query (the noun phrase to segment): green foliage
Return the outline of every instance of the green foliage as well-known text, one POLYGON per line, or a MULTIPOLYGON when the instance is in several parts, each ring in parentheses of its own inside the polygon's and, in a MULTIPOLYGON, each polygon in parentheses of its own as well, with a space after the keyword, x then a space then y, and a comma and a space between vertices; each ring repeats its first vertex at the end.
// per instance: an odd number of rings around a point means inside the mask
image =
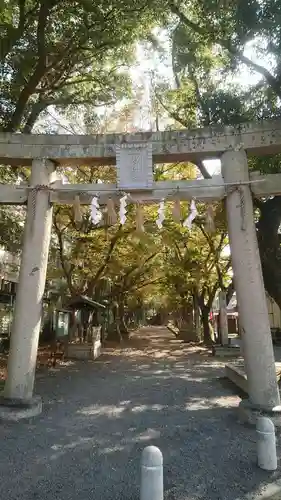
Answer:
MULTIPOLYGON (((157 130, 164 115, 169 115, 171 128, 238 124, 248 121, 280 117, 281 67, 280 4, 272 0, 257 1, 207 0, 134 3, 127 0, 108 2, 41 0, 6 0, 0 12, 0 130, 30 133, 40 117, 43 121, 38 129, 53 133, 62 131, 85 133, 122 132, 134 128, 133 116, 141 100, 143 89, 132 89, 128 70, 134 61, 136 42, 145 40, 158 52, 161 62, 165 59, 165 50, 152 30, 160 22, 170 35, 174 83, 164 81, 153 74, 151 100, 157 130), (240 81, 241 70, 246 68, 256 77, 240 81), (69 124, 69 129, 60 122, 61 115, 69 124), (253 54, 248 58, 249 43, 253 48, 253 54), (99 113, 96 108, 104 106, 105 110, 99 113)), ((82 293, 119 302, 123 308, 136 309, 143 306, 176 311, 184 317, 187 305, 196 297, 202 313, 210 308, 217 290, 229 284, 229 257, 225 251, 227 236, 224 209, 219 203, 214 206, 217 232, 210 236, 204 229, 206 205, 198 203, 199 214, 190 232, 172 220, 169 206, 163 230, 158 231, 155 225, 157 207, 145 207, 145 235, 135 234, 135 207, 129 207, 127 225, 92 227, 88 206, 83 208, 83 224, 78 227, 74 220, 72 206, 54 207, 54 231, 50 253, 49 278, 64 295, 82 293)), ((6 209, 1 211, 1 243, 16 251, 20 247, 23 211, 17 212, 6 209)), ((93 168, 81 166, 75 169, 65 168, 63 172, 70 182, 115 182, 116 172, 111 167, 93 168)), ((200 170, 203 175, 208 175, 200 158, 196 164, 158 165, 154 168, 156 180, 195 178, 200 170)), ((280 156, 250 159, 250 169, 271 173, 280 171, 280 156)), ((2 168, 1 177, 2 182, 15 182, 18 172, 2 168)), ((24 180, 29 173, 20 168, 21 175, 24 180)), ((188 210, 188 204, 182 204, 184 215, 188 210)))
MULTIPOLYGON (((183 228, 181 224, 174 222, 172 215, 173 201, 166 203, 166 216, 163 229, 159 230, 156 225, 157 211, 158 207, 154 205, 144 207, 145 233, 136 233, 136 207, 128 205, 128 217, 124 227, 117 224, 113 226, 106 226, 106 211, 103 224, 96 227, 92 226, 88 207, 83 207, 83 223, 78 227, 73 218, 72 207, 66 206, 55 207, 54 223, 55 231, 49 268, 49 280, 61 283, 60 292, 64 287, 64 295, 86 294, 98 300, 107 299, 113 306, 116 302, 127 313, 142 307, 176 313, 185 321, 186 317, 186 306, 196 297, 202 308, 210 309, 218 287, 226 287, 229 282, 229 255, 223 253, 227 245, 227 236, 223 210, 220 203, 214 206, 217 230, 212 236, 204 230, 206 208, 205 204, 198 204, 199 214, 191 230, 183 228)), ((111 168, 94 169, 85 167, 65 171, 72 182, 93 182, 100 178, 105 182, 114 182, 115 171, 111 168)), ((196 177, 196 169, 191 164, 173 164, 169 165, 156 165, 156 179, 183 179, 196 177)), ((189 212, 189 203, 181 203, 182 219, 186 218, 189 212)))
POLYGON ((241 1, 237 2, 218 0, 206 0, 191 2, 169 2, 169 6, 175 17, 176 26, 171 32, 173 70, 176 88, 161 87, 156 91, 166 111, 169 110, 171 117, 179 122, 185 127, 218 124, 230 125, 266 118, 280 117, 281 76, 280 53, 280 12, 276 2, 241 1), (242 80, 239 76, 246 68, 250 72, 242 80), (252 49, 251 57, 246 56, 251 45, 252 49))
MULTIPOLYGON (((128 69, 133 60, 136 41, 145 39, 150 36, 151 29, 160 15, 160 4, 154 1, 149 6, 145 3, 132 3, 125 0, 119 1, 94 3, 88 0, 78 1, 67 0, 63 2, 56 0, 5 0, 0 6, 0 131, 30 133, 39 117, 46 119, 40 131, 54 133, 57 128, 53 119, 46 121, 49 109, 55 115, 79 109, 84 110, 88 120, 88 127, 93 124, 93 107, 113 104, 120 100, 131 96, 131 85, 128 69)), ((7 247, 18 247, 21 236, 22 223, 24 219, 24 210, 19 212, 11 208, 1 208, 1 243, 7 247)), ((15 182, 19 173, 26 179, 26 172, 21 169, 16 170, 3 167, 0 174, 1 182, 15 182)))
POLYGON ((220 206, 217 207, 217 214, 216 221, 217 231, 213 234, 207 233, 204 227, 206 211, 206 205, 200 203, 198 206, 199 213, 193 225, 191 230, 183 228, 170 220, 165 229, 163 236, 163 241, 165 245, 164 259, 165 279, 165 285, 169 290, 170 299, 173 297, 173 303, 182 304, 191 300, 194 295, 203 304, 210 309, 216 293, 219 287, 224 289, 229 283, 229 272, 230 262, 228 252, 222 253, 226 250, 228 243, 227 234, 225 226, 225 221, 221 221, 220 206))
POLYGON ((1 126, 3 130, 10 131, 22 130, 29 133, 39 115, 51 105, 64 109, 71 105, 91 104, 96 105, 112 103, 129 94, 129 79, 125 68, 133 59, 135 40, 144 39, 149 35, 159 13, 159 5, 137 4, 125 1, 106 2, 74 1, 42 0, 38 2, 33 0, 9 0, 4 3, 0 15, 1 36, 0 47, 0 94, 1 126))
MULTIPOLYGON (((170 0, 168 4, 176 27, 170 31, 172 47, 171 52, 175 85, 159 85, 155 92, 165 112, 183 127, 195 127, 208 126, 216 124, 231 125, 272 118, 280 118, 281 70, 280 2, 269 0, 261 2, 254 0, 229 1, 225 0, 196 0, 192 2, 170 0)), ((280 281, 279 272, 281 254, 280 237, 277 233, 281 220, 280 204, 277 199, 273 202, 269 200, 254 201, 261 217, 257 223, 262 264, 267 290, 280 306, 281 304, 281 287, 275 282, 280 281)), ((267 157, 249 158, 249 168, 265 173, 277 173, 281 170, 280 155, 267 157)), ((196 162, 203 176, 209 175, 200 159, 196 162)))

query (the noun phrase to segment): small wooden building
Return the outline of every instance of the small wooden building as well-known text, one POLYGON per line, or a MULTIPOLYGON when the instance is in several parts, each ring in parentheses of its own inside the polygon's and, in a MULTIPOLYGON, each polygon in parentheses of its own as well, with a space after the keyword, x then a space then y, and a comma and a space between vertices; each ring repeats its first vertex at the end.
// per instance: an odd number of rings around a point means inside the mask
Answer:
MULTIPOLYGON (((274 340, 277 333, 281 334, 281 311, 279 307, 273 299, 266 293, 266 298, 269 318, 270 326, 274 340)), ((227 307, 228 327, 229 333, 238 333, 239 327, 239 317, 236 296, 235 292, 233 296, 227 307)), ((214 303, 213 315, 216 320, 219 313, 218 303, 218 299, 214 303)))

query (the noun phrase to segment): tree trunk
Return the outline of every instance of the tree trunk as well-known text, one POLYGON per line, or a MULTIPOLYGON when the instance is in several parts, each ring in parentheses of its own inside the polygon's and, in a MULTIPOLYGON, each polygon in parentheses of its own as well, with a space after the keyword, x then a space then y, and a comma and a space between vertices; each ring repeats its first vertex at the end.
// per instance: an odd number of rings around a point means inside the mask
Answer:
POLYGON ((115 325, 111 325, 108 330, 108 334, 106 340, 106 342, 112 342, 121 343, 122 339, 122 337, 118 325, 114 324, 115 325))
POLYGON ((121 301, 120 300, 119 307, 119 313, 118 318, 119 326, 119 330, 123 340, 128 340, 129 336, 129 332, 126 325, 125 320, 125 312, 124 303, 121 301))
POLYGON ((279 230, 281 219, 281 198, 277 196, 263 203, 259 203, 260 217, 257 226, 257 233, 264 280, 265 288, 281 309, 281 268, 280 264, 281 260, 281 248, 280 244, 281 240, 279 230))
POLYGON ((189 303, 185 302, 186 298, 183 298, 184 303, 183 304, 180 311, 181 319, 179 329, 179 333, 178 338, 186 342, 197 342, 198 340, 197 333, 194 326, 193 319, 193 305, 189 303))
POLYGON ((194 311, 193 318, 194 326, 196 334, 197 340, 200 341, 202 340, 201 324, 200 319, 200 309, 198 301, 198 297, 197 294, 194 294, 193 297, 193 303, 194 311))
POLYGON ((209 319, 210 308, 204 305, 201 309, 201 314, 203 329, 203 340, 206 345, 212 345, 213 343, 213 339, 212 339, 210 326, 209 319))
POLYGON ((107 339, 105 340, 120 343, 124 340, 128 340, 129 333, 126 326, 124 318, 124 304, 121 302, 116 302, 114 307, 113 309, 114 321, 113 325, 111 325, 108 331, 107 339))

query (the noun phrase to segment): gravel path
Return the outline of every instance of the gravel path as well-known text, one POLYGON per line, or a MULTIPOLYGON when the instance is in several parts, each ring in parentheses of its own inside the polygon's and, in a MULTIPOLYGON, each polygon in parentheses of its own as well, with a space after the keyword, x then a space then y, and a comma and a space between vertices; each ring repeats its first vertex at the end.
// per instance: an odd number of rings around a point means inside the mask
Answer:
POLYGON ((205 351, 179 344, 165 328, 152 328, 141 331, 142 343, 134 336, 134 347, 116 351, 110 349, 96 362, 79 362, 37 377, 37 392, 44 397, 44 413, 32 421, 15 424, 1 424, 0 431, 1 446, 0 452, 1 466, 0 498, 7 500, 120 500, 139 500, 139 456, 144 446, 154 444, 160 447, 164 456, 165 497, 170 500, 189 500, 198 499, 225 500, 246 499, 248 493, 253 493, 255 499, 266 483, 279 477, 279 473, 269 474, 258 469, 255 464, 254 431, 237 423, 234 411, 240 401, 231 388, 221 382, 223 364, 207 356, 205 351))

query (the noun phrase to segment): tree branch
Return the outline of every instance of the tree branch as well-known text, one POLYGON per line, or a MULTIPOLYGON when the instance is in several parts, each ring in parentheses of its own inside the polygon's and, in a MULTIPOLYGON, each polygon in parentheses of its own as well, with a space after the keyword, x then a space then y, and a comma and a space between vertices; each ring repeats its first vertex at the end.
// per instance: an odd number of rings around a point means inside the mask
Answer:
POLYGON ((170 2, 170 8, 172 12, 178 17, 183 24, 197 33, 205 37, 209 37, 214 43, 219 44, 223 48, 228 51, 230 55, 240 60, 244 64, 250 68, 253 69, 262 76, 273 89, 278 97, 281 97, 281 89, 279 81, 264 67, 254 62, 242 53, 232 44, 230 40, 224 40, 219 38, 216 34, 194 22, 187 17, 174 2, 170 2))
POLYGON ((7 28, 7 35, 3 37, 0 42, 0 61, 3 62, 11 51, 17 42, 22 36, 24 32, 25 26, 26 17, 25 10, 25 6, 26 0, 18 0, 19 16, 19 20, 18 25, 16 28, 10 24, 7 28))
MULTIPOLYGON (((204 227, 200 224, 199 227, 207 242, 214 256, 214 264, 216 268, 218 279, 218 284, 221 289, 224 290, 223 275, 223 273, 220 267, 219 262, 219 256, 222 249, 223 242, 225 237, 226 236, 224 232, 221 235, 219 243, 217 248, 216 249, 213 241, 209 234, 205 231, 204 227)), ((226 267, 225 271, 226 273, 227 269, 226 267)))
POLYGON ((211 179, 212 177, 205 166, 202 160, 198 160, 197 162, 193 161, 194 165, 196 165, 204 179, 211 179))
POLYGON ((67 266, 67 262, 64 253, 63 242, 62 233, 57 224, 56 217, 58 213, 54 214, 53 222, 55 230, 58 240, 59 249, 59 253, 61 264, 68 286, 70 293, 73 294, 74 290, 74 288, 72 284, 71 273, 72 275, 73 266, 68 270, 67 266))
POLYGON ((150 280, 143 283, 135 288, 131 288, 130 291, 136 290, 134 291, 136 291, 141 289, 152 284, 161 283, 162 279, 163 278, 159 278, 151 280, 150 280))
POLYGON ((46 58, 45 35, 49 11, 48 0, 43 0, 40 6, 37 29, 37 43, 38 57, 34 72, 33 73, 26 84, 23 88, 19 96, 15 110, 8 125, 4 129, 5 132, 15 132, 20 126, 25 109, 29 99, 34 93, 38 84, 46 72, 46 58))
MULTIPOLYGON (((182 118, 180 116, 177 111, 171 111, 164 103, 160 96, 155 91, 155 95, 157 99, 168 114, 178 122, 185 127, 188 128, 188 125, 186 121, 182 118)), ((198 160, 197 162, 193 161, 192 163, 197 166, 201 174, 205 179, 209 179, 212 178, 208 171, 204 165, 202 160, 198 160)))
POLYGON ((138 264, 136 264, 129 269, 125 274, 123 277, 123 282, 124 284, 127 283, 128 278, 129 278, 133 275, 134 279, 135 280, 138 275, 139 277, 142 273, 146 264, 157 256, 157 253, 153 253, 144 260, 140 265, 138 264), (136 272, 136 273, 137 274, 132 274, 136 272))
POLYGON ((226 294, 226 301, 227 305, 228 305, 233 296, 235 289, 234 283, 234 279, 232 277, 232 280, 227 289, 226 294))
POLYGON ((47 106, 47 104, 43 101, 39 101, 34 104, 30 113, 28 116, 25 124, 22 131, 25 134, 30 134, 32 131, 32 129, 40 114, 47 106))
MULTIPOLYGON (((118 230, 111 240, 110 243, 105 259, 103 263, 97 271, 94 277, 91 281, 87 288, 87 294, 91 296, 93 292, 95 285, 100 277, 101 277, 108 264, 110 260, 115 247, 118 241, 125 233, 123 233, 122 228, 123 226, 120 225, 118 230)), ((128 234, 134 230, 135 229, 131 229, 130 231, 125 234, 128 234)))

